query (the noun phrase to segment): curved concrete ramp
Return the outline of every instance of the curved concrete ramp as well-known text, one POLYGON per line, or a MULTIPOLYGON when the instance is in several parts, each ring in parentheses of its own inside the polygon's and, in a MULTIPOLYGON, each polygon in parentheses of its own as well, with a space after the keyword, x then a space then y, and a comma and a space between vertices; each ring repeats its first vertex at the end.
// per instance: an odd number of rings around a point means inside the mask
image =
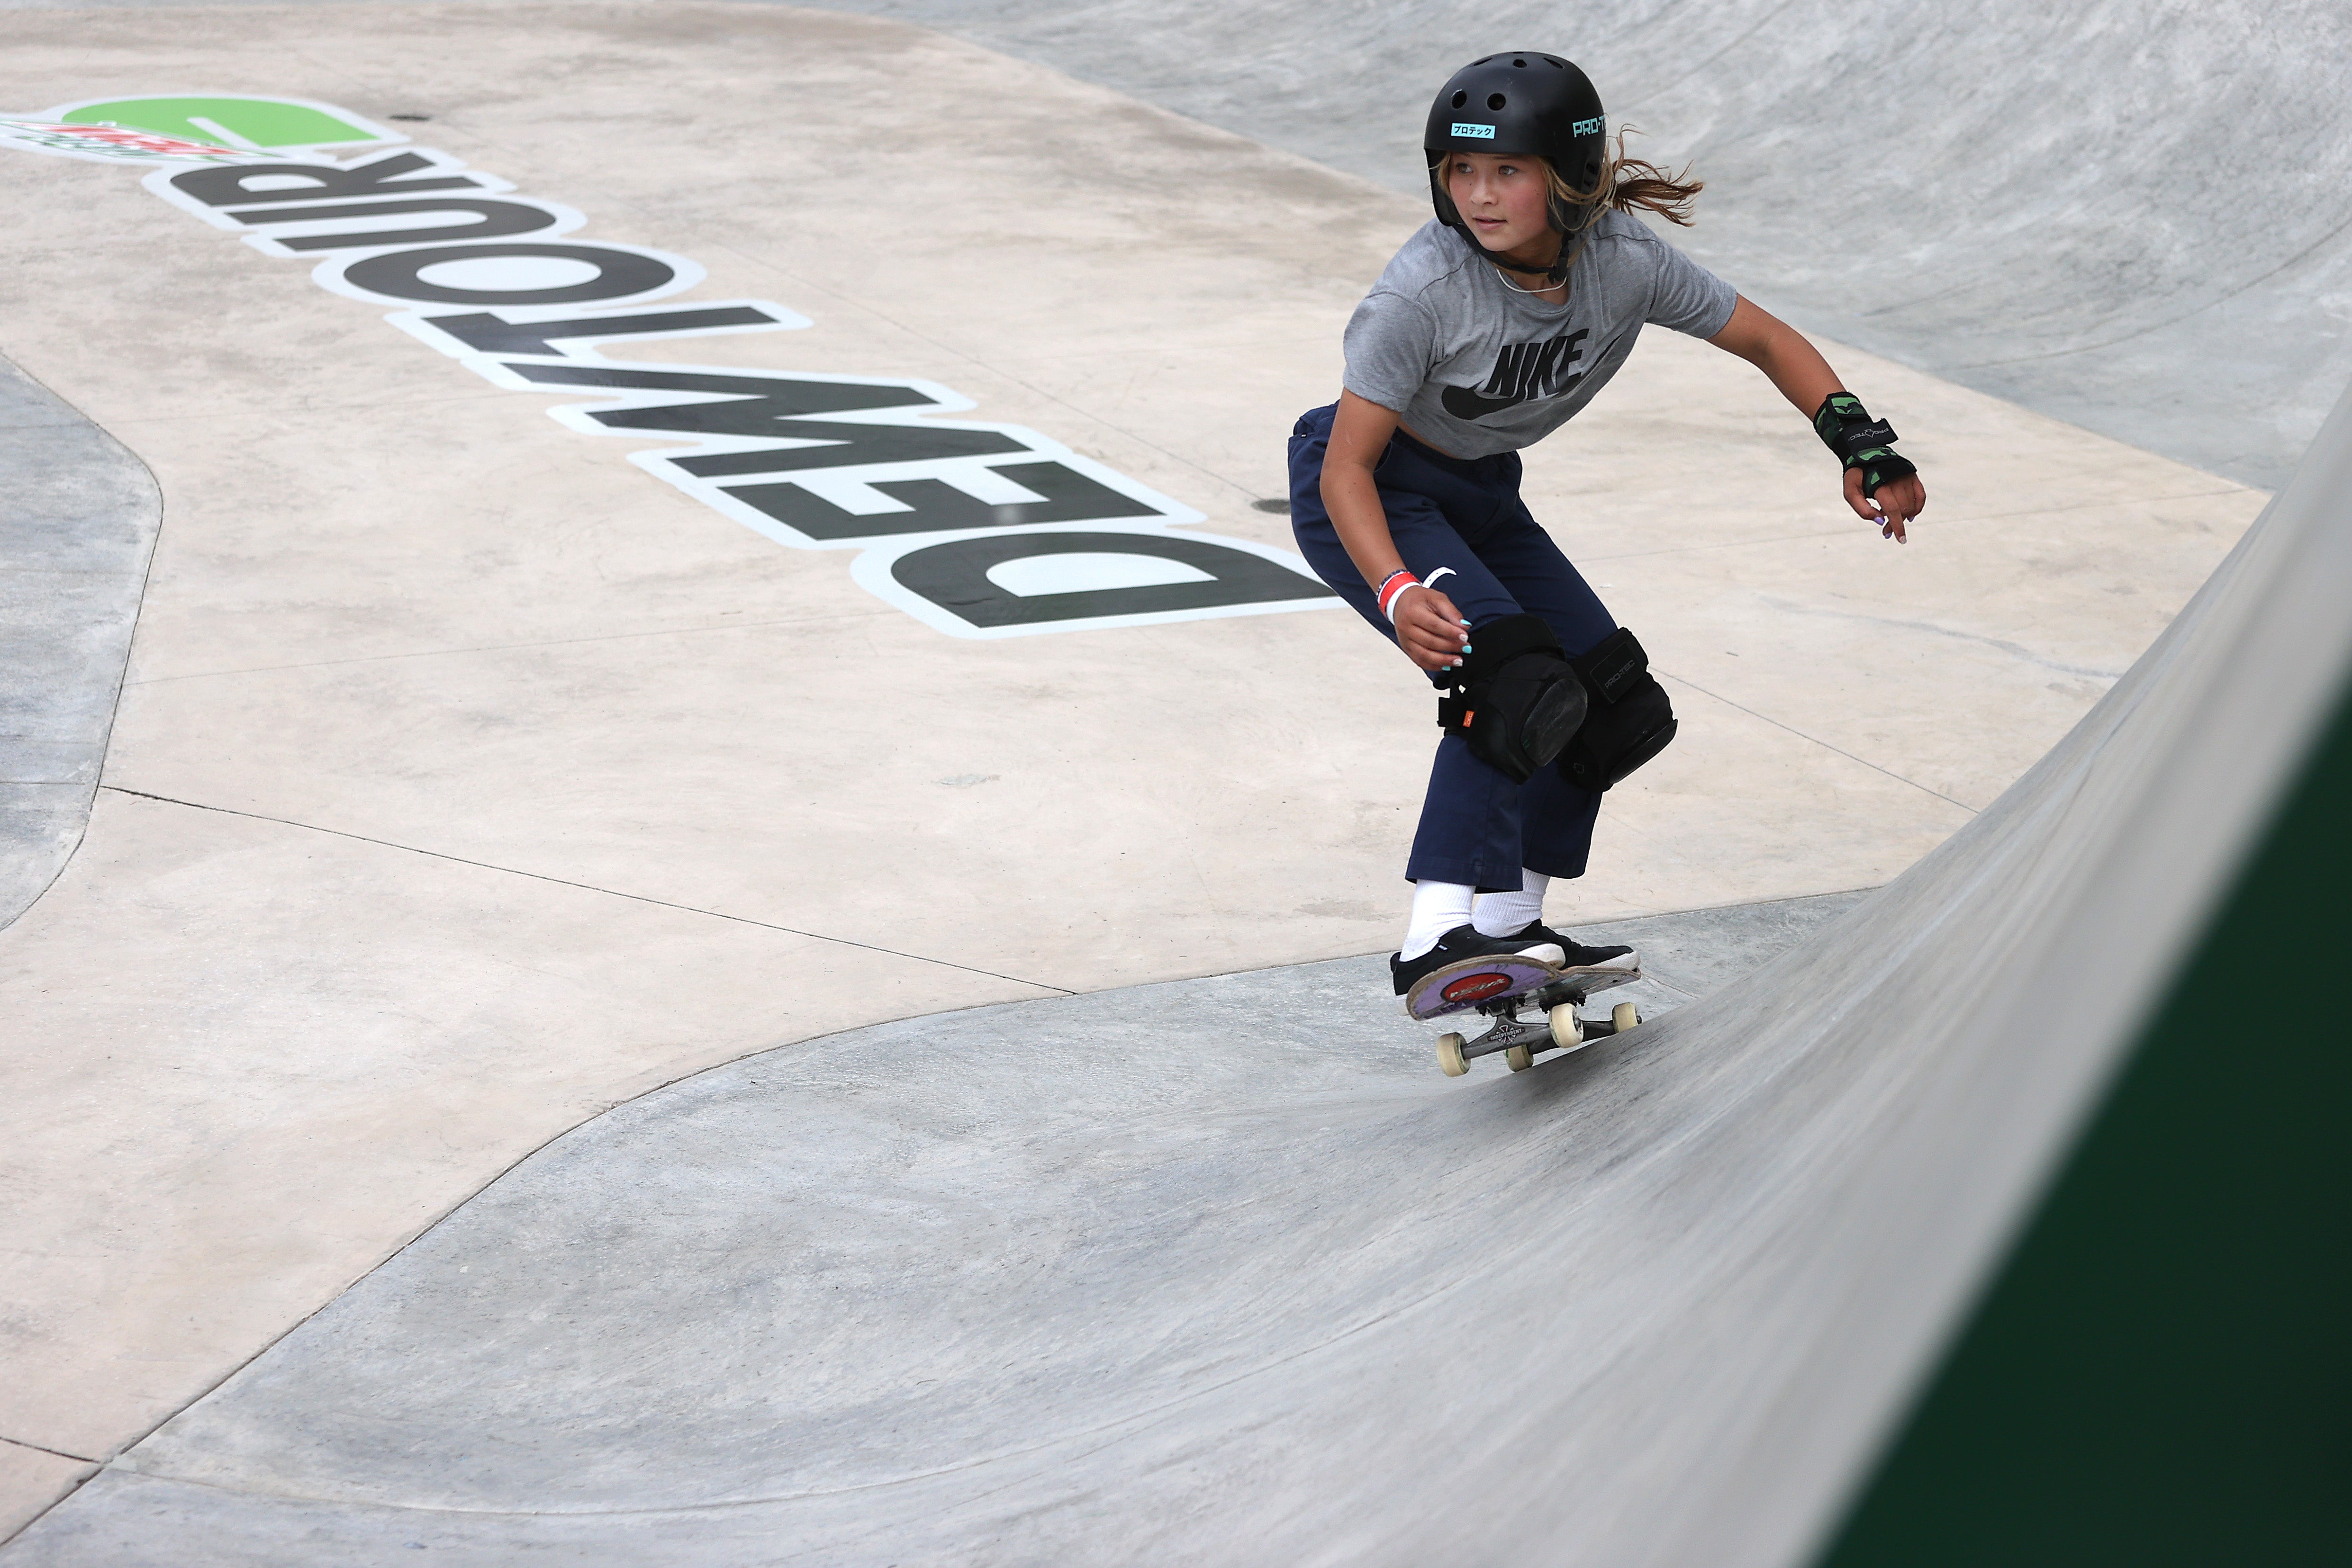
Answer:
POLYGON ((99 780, 163 507, 155 482, 140 460, 76 409, 5 359, 0 359, 0 928, 11 923, 52 883, 82 837, 99 780))
POLYGON ((1750 977, 1575 1056, 1448 1083, 1393 1021, 1366 959, 1136 988, 889 1024, 764 1053, 646 1096, 543 1149, 25 1534, 9 1560, 31 1563, 385 1562, 418 1546, 456 1563, 835 1563, 1002 1562, 1790 1563, 1807 1549, 2113 1059, 2339 686, 2352 626, 2352 398, 2291 486, 2158 644, 2045 760, 1921 864, 1750 977))
POLYGON ((1683 245, 1759 301, 1806 328, 2252 485, 2282 484, 2352 371, 2342 312, 2313 308, 2352 288, 2352 99, 2341 89, 2352 12, 2331 3, 2050 5, 2038 0, 1991 0, 1962 9, 1908 1, 1860 12, 1835 0, 1561 8, 1544 0, 1415 0, 1344 14, 1312 0, 1232 6, 1130 0, 834 0, 834 5, 937 26, 1419 196, 1418 137, 1431 92, 1462 61, 1491 48, 1565 50, 1592 72, 1615 122, 1642 128, 1641 152, 1677 165, 1689 158, 1710 184, 1683 245))

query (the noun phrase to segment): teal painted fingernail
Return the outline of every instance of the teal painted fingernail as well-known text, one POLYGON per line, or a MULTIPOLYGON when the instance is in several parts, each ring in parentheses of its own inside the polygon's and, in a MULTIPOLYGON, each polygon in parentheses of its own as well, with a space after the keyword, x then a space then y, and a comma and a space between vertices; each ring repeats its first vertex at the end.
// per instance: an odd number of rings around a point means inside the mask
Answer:
POLYGON ((1465 642, 1462 646, 1462 652, 1465 653, 1472 652, 1473 648, 1471 643, 1465 642))

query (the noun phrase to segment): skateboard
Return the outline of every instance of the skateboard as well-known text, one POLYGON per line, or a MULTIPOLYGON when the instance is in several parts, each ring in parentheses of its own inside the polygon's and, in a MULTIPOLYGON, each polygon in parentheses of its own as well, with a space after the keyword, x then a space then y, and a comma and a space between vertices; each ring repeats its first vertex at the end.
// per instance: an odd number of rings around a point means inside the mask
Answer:
POLYGON ((1640 968, 1559 967, 1517 955, 1493 958, 1469 959, 1437 969, 1415 983, 1404 999, 1408 1015, 1423 1020, 1474 1009, 1495 1022, 1474 1040, 1454 1031, 1439 1037, 1437 1051, 1440 1065, 1449 1077, 1465 1074, 1471 1059, 1501 1051, 1512 1072, 1527 1071, 1538 1052, 1557 1049, 1571 1052, 1595 1040, 1630 1030, 1642 1021, 1634 1003, 1619 1002, 1607 1019, 1580 1017, 1580 1008, 1591 995, 1640 979, 1640 968), (1538 1019, 1524 1021, 1519 1015, 1533 1007, 1538 1019))

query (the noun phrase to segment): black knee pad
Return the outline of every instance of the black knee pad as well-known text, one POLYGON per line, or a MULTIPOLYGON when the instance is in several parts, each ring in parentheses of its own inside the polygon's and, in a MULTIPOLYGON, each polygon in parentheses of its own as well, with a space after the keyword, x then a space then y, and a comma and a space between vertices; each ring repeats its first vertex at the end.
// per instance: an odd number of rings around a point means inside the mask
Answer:
POLYGON ((1590 698, 1581 726, 1559 756, 1559 767, 1570 782, 1597 792, 1605 790, 1657 755, 1673 739, 1678 727, 1665 692, 1649 671, 1646 654, 1631 631, 1622 628, 1570 664, 1590 698))
POLYGON ((1440 700, 1438 723, 1449 732, 1465 736, 1474 753, 1519 783, 1559 757, 1587 716, 1586 684, 1570 664, 1554 632, 1539 617, 1522 612, 1474 629, 1473 651, 1451 674, 1454 690, 1440 700))

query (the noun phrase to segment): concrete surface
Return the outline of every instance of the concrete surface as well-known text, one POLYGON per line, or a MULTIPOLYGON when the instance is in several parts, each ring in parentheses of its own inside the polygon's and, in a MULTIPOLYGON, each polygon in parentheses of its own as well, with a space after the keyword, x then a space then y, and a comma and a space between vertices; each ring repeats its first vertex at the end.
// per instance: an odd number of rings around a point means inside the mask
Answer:
POLYGON ((0 360, 0 928, 9 924, 51 883, 81 837, 104 758, 161 511, 156 484, 138 460, 110 436, 5 360, 0 360))
POLYGON ((24 1565, 398 1562, 412 1549, 482 1565, 541 1556, 616 1564, 1364 1562, 1790 1564, 1811 1546, 1955 1311, 2171 972, 2343 680, 2352 649, 2352 395, 2293 485, 2162 640, 2047 758, 1922 863, 1744 978, 1576 1054, 1448 1082, 1380 998, 1378 960, 1350 959, 908 1020, 757 1054, 619 1107, 541 1150, 30 1527, 4 1555, 24 1565))
MULTIPOLYGON (((1231 1369, 1249 1365, 1304 1312, 1353 1322, 1361 1306, 1296 1295, 1273 1312, 1250 1299, 1342 1238, 1387 1230, 1398 1191, 1433 1179, 1426 1121, 1454 1086, 1433 1072, 1425 1031, 1399 1027, 1380 958, 1356 958, 893 1023, 753 1056, 621 1106, 539 1152, 145 1445, 8 1554, 9 1562, 370 1563, 415 1542, 482 1563, 560 1548, 602 1562, 773 1561, 802 1544, 803 1507, 740 1509, 718 1537, 659 1514, 807 1490, 841 1494, 822 1532, 848 1531, 847 1561, 887 1561, 898 1545, 869 1525, 914 1503, 875 1504, 876 1469, 954 1472, 960 1493, 998 1488, 1007 1434, 1125 1425, 1126 1408, 1207 1354, 1231 1369), (1004 1386, 972 1388, 963 1360, 1017 1358, 1004 1386), (1381 1169, 1352 1157, 1368 1137, 1387 1145, 1381 1169), (1075 1380, 1088 1408, 1072 1412, 1057 1385, 1075 1380), (1133 1346, 1154 1344, 1139 1394, 1133 1346), (1323 1126, 1283 1131, 1305 1105, 1323 1126)), ((1627 922, 1598 934, 1643 944, 1654 974, 1621 993, 1656 1013, 1781 950, 1858 902, 1847 894, 1627 922)), ((1109 1540, 1006 1550, 1012 1559, 1110 1561, 1109 1540)), ((1059 1462, 1016 1440, 1023 1473, 1059 1462)))
MULTIPOLYGON (((1402 853, 1429 742, 1427 700, 1400 664, 1345 615, 1310 612, 979 643, 943 637, 863 593, 840 556, 779 549, 541 415, 548 399, 499 388, 139 186, 134 172, 8 152, 0 161, 21 309, 0 323, 0 348, 141 455, 169 508, 89 837, 54 889, 0 938, 0 1019, 40 1049, 0 1058, 0 1179, 6 1186, 0 1483, 20 1519, 170 1417, 537 1146, 606 1108, 747 1052, 927 1012, 1371 952, 1392 940, 1402 853)), ((797 331, 607 348, 613 358, 932 381, 1202 513, 1211 531, 1279 545, 1280 434, 1335 384, 1339 324, 1419 211, 1415 202, 1038 68, 888 23, 759 6, 670 5, 11 13, 0 99, 16 110, 194 86, 338 102, 586 215, 584 235, 693 256, 710 276, 684 299, 772 298, 814 322, 797 331), (935 249, 877 231, 879 208, 920 212, 935 249), (908 119, 906 82, 922 82, 931 117, 908 119)), ((2147 647, 2261 506, 2261 494, 1833 344, 1832 357, 1907 434, 1937 500, 1906 550, 1843 518, 1812 437, 1748 371, 1703 346, 1654 337, 1596 409, 1530 462, 1530 499, 1657 656, 1685 719, 1678 746, 1612 798, 1593 875, 1555 903, 1555 918, 1592 921, 1822 894, 1885 882, 1991 802, 2147 647)))
POLYGON ((0 1439, 0 1542, 5 1542, 98 1471, 98 1462, 56 1453, 11 1440, 0 1439))
MULTIPOLYGON (((1493 49, 1533 47, 1572 55, 1596 78, 1615 126, 1638 126, 1637 152, 1707 179, 1698 225, 1676 239, 1756 299, 1808 329, 2258 488, 2281 484, 2352 373, 2352 114, 2339 75, 2352 47, 2352 13, 2328 0, 2099 0, 2063 6, 1997 0, 1959 12, 1915 1, 1861 13, 1830 0, 1717 0, 1702 6, 1620 1, 1566 13, 1539 0, 1223 5, 1148 0, 839 0, 828 6, 935 27, 1418 198, 1423 189, 1417 138, 1433 88, 1465 60, 1493 49)), ((79 0, 80 10, 178 7, 190 0, 79 0)))
POLYGON ((1912 3, 1860 9, 1831 0, 1722 0, 1698 6, 1635 0, 1563 10, 1540 0, 1413 0, 1409 4, 1167 5, 1163 0, 840 0, 837 8, 902 17, 1044 63, 1398 190, 1421 193, 1419 131, 1434 88, 1463 62, 1493 49, 1537 47, 1572 56, 1595 78, 1612 120, 1642 129, 1637 151, 1708 179, 1698 227, 1677 239, 1752 297, 1801 326, 2244 483, 2276 486, 2352 375, 2352 99, 2341 89, 2352 12, 2330 0, 2093 0, 2063 5, 1998 0, 1964 8, 1912 3))

